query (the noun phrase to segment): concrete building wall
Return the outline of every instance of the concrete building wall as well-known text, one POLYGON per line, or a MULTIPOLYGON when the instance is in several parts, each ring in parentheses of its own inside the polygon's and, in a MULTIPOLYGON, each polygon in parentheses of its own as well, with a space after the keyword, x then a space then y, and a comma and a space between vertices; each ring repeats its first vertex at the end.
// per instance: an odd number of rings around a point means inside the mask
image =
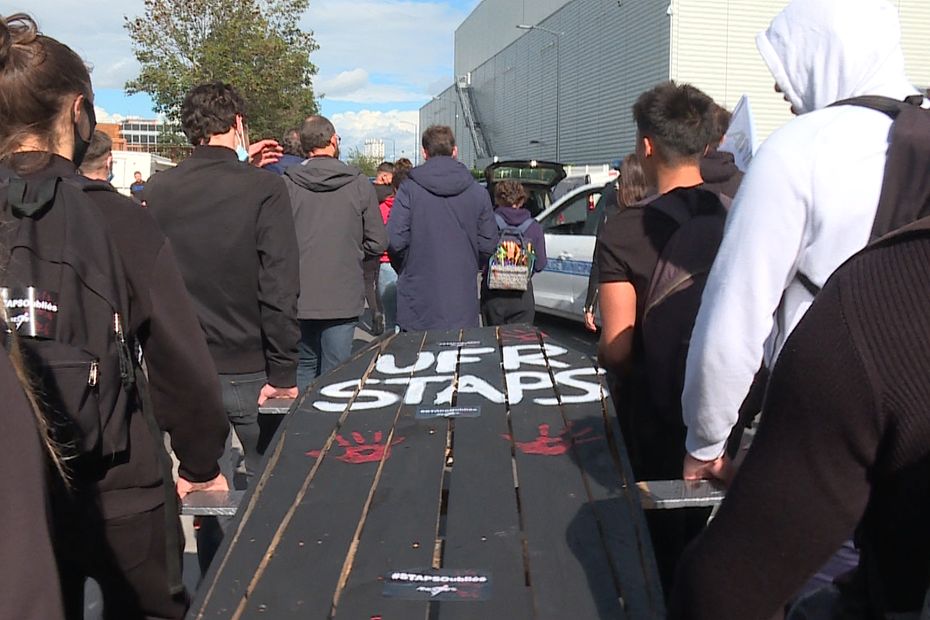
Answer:
MULTIPOLYGON (((786 4, 788 0, 620 0, 606 0, 540 1, 543 13, 556 4, 565 5, 538 23, 527 16, 525 21, 562 34, 558 37, 546 32, 517 30, 514 23, 523 22, 523 1, 485 0, 457 31, 456 66, 467 66, 478 114, 487 136, 492 154, 502 158, 556 159, 556 80, 559 76, 559 159, 566 164, 605 163, 632 151, 635 135, 630 109, 638 94, 666 78, 694 84, 731 109, 743 94, 749 94, 760 141, 791 118, 787 104, 773 90, 773 79, 755 47, 755 37, 786 4), (495 49, 497 43, 513 35, 512 41, 473 67, 471 61, 480 57, 481 23, 487 28, 492 42, 484 52, 495 49)), ((930 3, 925 0, 891 0, 901 14, 903 45, 910 79, 919 87, 930 87, 930 3)), ((460 157, 469 165, 478 164, 454 87, 449 88, 420 110, 421 127, 440 122, 454 127, 460 146, 460 157)))

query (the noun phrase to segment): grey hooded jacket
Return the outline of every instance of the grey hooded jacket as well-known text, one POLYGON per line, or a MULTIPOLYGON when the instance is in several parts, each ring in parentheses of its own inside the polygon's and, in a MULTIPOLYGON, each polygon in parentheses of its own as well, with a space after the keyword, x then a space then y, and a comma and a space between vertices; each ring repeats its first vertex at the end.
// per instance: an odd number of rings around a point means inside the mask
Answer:
POLYGON ((300 256, 300 296, 298 300, 298 319, 335 319, 358 317, 365 307, 362 261, 366 256, 382 254, 387 248, 387 237, 372 184, 360 170, 331 157, 315 157, 286 169, 284 176, 291 201, 300 256))

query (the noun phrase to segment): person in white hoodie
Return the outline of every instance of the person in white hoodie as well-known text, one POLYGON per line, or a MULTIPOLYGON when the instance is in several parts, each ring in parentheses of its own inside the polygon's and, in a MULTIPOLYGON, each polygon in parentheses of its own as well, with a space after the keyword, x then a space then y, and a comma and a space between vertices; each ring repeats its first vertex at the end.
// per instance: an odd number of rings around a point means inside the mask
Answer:
POLYGON ((837 101, 863 95, 880 95, 900 100, 919 93, 906 79, 897 11, 886 0, 793 0, 756 39, 759 51, 797 117, 776 132, 760 147, 738 192, 727 221, 724 239, 705 287, 688 354, 682 404, 687 433, 683 477, 729 479, 733 469, 724 449, 761 361, 771 369, 786 339, 812 303, 813 296, 802 280, 820 288, 833 271, 868 242, 879 199, 892 120, 883 113, 857 106, 828 106, 837 101))

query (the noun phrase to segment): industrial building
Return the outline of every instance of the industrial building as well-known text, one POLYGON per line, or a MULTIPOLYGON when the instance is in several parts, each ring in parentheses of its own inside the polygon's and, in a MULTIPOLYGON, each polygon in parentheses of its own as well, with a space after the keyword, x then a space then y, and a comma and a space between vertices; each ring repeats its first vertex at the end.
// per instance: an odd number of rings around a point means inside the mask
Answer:
MULTIPOLYGON (((606 163, 633 151, 635 136, 631 107, 639 93, 668 78, 696 85, 730 110, 744 94, 749 96, 759 141, 790 118, 789 106, 773 90, 774 81, 755 47, 755 37, 786 4, 788 0, 483 0, 455 31, 455 82, 419 110, 421 128, 437 123, 453 127, 457 137, 460 161, 479 168, 492 158, 553 160, 576 164, 606 163)), ((915 86, 930 87, 930 3, 925 0, 890 0, 899 9, 908 74, 915 86)))

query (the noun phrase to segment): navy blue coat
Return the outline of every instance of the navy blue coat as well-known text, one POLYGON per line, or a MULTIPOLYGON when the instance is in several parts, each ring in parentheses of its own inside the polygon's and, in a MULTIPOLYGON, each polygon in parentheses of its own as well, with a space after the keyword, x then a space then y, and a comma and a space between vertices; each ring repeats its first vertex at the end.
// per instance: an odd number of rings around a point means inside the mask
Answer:
POLYGON ((478 272, 497 247, 498 233, 488 192, 475 181, 466 167, 451 157, 439 156, 431 158, 413 170, 398 190, 388 222, 389 255, 398 274, 397 297, 397 320, 402 330, 409 331, 477 327, 479 323, 478 272))

